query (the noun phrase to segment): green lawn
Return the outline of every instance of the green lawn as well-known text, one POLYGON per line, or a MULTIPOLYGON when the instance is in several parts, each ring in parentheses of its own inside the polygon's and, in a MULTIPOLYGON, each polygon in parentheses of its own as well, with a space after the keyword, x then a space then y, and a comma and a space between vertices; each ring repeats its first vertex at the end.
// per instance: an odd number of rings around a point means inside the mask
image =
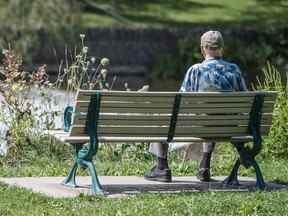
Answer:
POLYGON ((0 188, 0 216, 29 215, 29 216, 50 215, 68 215, 114 215, 145 215, 149 216, 154 215, 229 215, 269 215, 274 216, 287 215, 288 208, 287 204, 288 200, 288 195, 287 191, 269 192, 241 193, 222 193, 212 192, 208 193, 180 194, 176 195, 156 194, 144 194, 134 197, 115 199, 107 199, 99 197, 90 197, 86 196, 73 199, 52 199, 21 189, 11 188, 1 185, 0 188))
MULTIPOLYGON (((15 188, 0 184, 0 216, 23 215, 118 215, 235 215, 287 215, 288 208, 287 204, 288 198, 288 191, 260 192, 208 192, 192 193, 170 194, 143 194, 126 198, 110 199, 99 197, 83 196, 72 199, 56 199, 48 198, 24 189, 15 188)), ((13 165, 0 164, 0 176, 55 176, 66 175, 71 164, 72 160, 71 147, 57 144, 44 143, 40 144, 38 151, 32 150, 27 152, 22 163, 17 163, 13 165)), ((109 148, 108 145, 101 148, 96 162, 100 175, 137 175, 142 176, 145 170, 152 166, 153 162, 153 157, 147 153, 147 146, 143 145, 129 147, 126 145, 120 145, 115 148, 109 148)), ((263 171, 264 176, 266 180, 275 182, 288 183, 288 169, 286 160, 259 157, 258 160, 263 171)), ((217 146, 217 152, 214 156, 213 161, 213 175, 227 175, 231 169, 236 156, 234 151, 229 144, 223 144, 217 146)), ((174 175, 195 175, 197 170, 198 162, 188 162, 182 163, 180 155, 172 154, 170 158, 170 164, 174 175)), ((253 170, 241 168, 239 173, 243 176, 254 176, 253 170)), ((79 175, 87 175, 86 171, 82 171, 79 175)))
MULTIPOLYGON (((178 27, 184 26, 189 27, 197 25, 203 25, 207 24, 220 25, 226 24, 230 26, 245 25, 243 26, 249 25, 255 27, 266 27, 275 24, 286 23, 285 18, 287 18, 288 1, 270 1, 270 3, 264 0, 240 0, 220 0, 216 1, 212 0, 149 0, 145 1, 125 1, 119 5, 121 6, 120 15, 127 21, 121 22, 106 15, 93 13, 85 13, 84 18, 84 23, 87 27, 104 26, 119 26, 142 27, 165 27, 169 26, 178 27)), ((104 8, 110 8, 105 1, 101 1, 97 5, 104 8)))

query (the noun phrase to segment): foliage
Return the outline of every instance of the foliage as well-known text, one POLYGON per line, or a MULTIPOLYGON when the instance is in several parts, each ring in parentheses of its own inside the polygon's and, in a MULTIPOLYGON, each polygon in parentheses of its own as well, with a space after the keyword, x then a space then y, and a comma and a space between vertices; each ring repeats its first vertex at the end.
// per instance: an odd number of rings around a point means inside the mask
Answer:
POLYGON ((4 57, 3 63, 0 66, 0 73, 1 77, 0 88, 0 92, 2 96, 1 103, 1 123, 6 125, 9 129, 7 136, 9 136, 8 149, 9 147, 9 157, 6 157, 7 161, 12 163, 19 159, 24 153, 25 146, 30 143, 32 137, 37 137, 38 132, 44 128, 51 127, 55 113, 48 112, 42 113, 36 111, 40 109, 39 104, 34 104, 30 97, 30 94, 35 88, 44 99, 40 106, 44 106, 51 100, 43 93, 43 87, 47 87, 51 85, 48 80, 46 72, 46 66, 44 65, 40 67, 35 71, 30 74, 22 69, 22 60, 20 56, 16 54, 10 49, 3 51, 4 57))
MULTIPOLYGON (((264 147, 266 154, 270 154, 276 157, 282 157, 287 158, 288 152, 288 83, 284 83, 284 78, 282 77, 280 72, 273 66, 269 63, 267 63, 267 66, 263 69, 264 77, 263 81, 258 80, 256 87, 256 89, 265 90, 277 91, 278 95, 276 103, 274 107, 274 111, 273 122, 269 135, 268 139, 266 139, 264 147)), ((288 76, 285 77, 288 79, 288 76)))
POLYGON ((112 11, 113 7, 112 0, 78 0, 84 2, 94 3, 97 7, 87 7, 84 14, 85 26, 89 27, 102 26, 108 27, 121 25, 126 27, 127 23, 133 27, 185 27, 190 28, 193 26, 205 26, 209 27, 218 26, 225 26, 226 29, 237 26, 240 26, 244 28, 249 27, 262 30, 274 26, 270 23, 277 24, 273 27, 287 26, 287 22, 284 21, 287 19, 287 0, 244 0, 240 1, 222 0, 214 1, 216 0, 127 0, 116 0, 116 8, 122 19, 119 19, 119 16, 114 16, 106 11, 112 11), (122 22, 124 17, 126 22, 122 22))
POLYGON ((116 76, 113 80, 113 82, 110 86, 106 79, 107 77, 109 62, 110 62, 108 58, 103 58, 101 59, 94 57, 89 58, 88 54, 89 48, 85 44, 85 34, 80 34, 81 42, 81 46, 80 51, 75 50, 74 56, 73 54, 71 58, 69 58, 66 53, 66 58, 64 67, 62 63, 59 68, 59 71, 57 79, 54 85, 57 88, 64 88, 68 91, 74 91, 78 89, 112 89, 116 76))
POLYGON ((7 49, 7 45, 11 43, 15 50, 23 54, 25 60, 29 60, 38 52, 42 42, 41 41, 45 40, 45 43, 55 44, 59 44, 66 43, 72 40, 78 32, 81 21, 79 14, 79 10, 76 4, 69 0, 48 0, 50 1, 34 0, 25 1, 19 0, 9 0, 2 4, 0 16, 0 25, 1 29, 0 36, 0 46, 7 49))
MULTIPOLYGON (((273 45, 266 41, 264 37, 260 37, 252 43, 236 37, 232 34, 225 37, 224 59, 237 64, 240 68, 247 83, 252 82, 255 78, 256 75, 261 74, 261 69, 267 60, 270 60, 274 63, 283 68, 285 67, 286 62, 281 59, 288 54, 280 47, 273 49, 273 45), (278 54, 282 51, 281 55, 278 54)), ((203 61, 203 58, 201 54, 199 43, 199 38, 195 39, 194 35, 187 34, 187 35, 178 39, 178 47, 175 53, 159 55, 153 67, 151 76, 152 80, 157 79, 171 80, 178 81, 182 81, 186 71, 192 65, 203 61)))

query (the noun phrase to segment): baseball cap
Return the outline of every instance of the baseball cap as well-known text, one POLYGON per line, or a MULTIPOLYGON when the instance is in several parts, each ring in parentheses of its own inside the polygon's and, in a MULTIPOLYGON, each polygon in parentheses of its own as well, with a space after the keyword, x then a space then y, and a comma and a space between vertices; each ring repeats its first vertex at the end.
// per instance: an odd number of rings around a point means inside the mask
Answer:
POLYGON ((206 31, 201 37, 201 46, 204 47, 220 48, 224 46, 224 41, 222 35, 219 31, 206 31))

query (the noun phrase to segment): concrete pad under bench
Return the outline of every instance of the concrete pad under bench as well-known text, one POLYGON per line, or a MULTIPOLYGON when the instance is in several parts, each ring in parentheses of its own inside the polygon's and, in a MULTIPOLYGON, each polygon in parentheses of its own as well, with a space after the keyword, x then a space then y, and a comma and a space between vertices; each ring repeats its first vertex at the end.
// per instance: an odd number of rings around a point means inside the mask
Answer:
MULTIPOLYGON (((100 176, 99 178, 106 193, 105 192, 106 197, 124 197, 129 195, 133 195, 145 192, 152 193, 173 193, 186 192, 217 191, 222 192, 227 191, 234 192, 255 190, 255 179, 248 177, 239 177, 241 186, 228 186, 222 184, 224 177, 214 177, 213 181, 205 183, 197 180, 195 176, 173 177, 173 183, 164 183, 149 181, 145 180, 143 177, 131 176, 100 176)), ((79 196, 81 194, 90 195, 91 177, 87 176, 82 177, 77 177, 77 184, 80 186, 76 188, 71 188, 60 184, 64 179, 64 177, 20 177, 0 178, 0 181, 11 186, 15 186, 25 188, 33 191, 34 192, 38 192, 47 196, 57 198, 71 198, 79 196)), ((284 185, 273 183, 267 183, 267 190, 273 190, 288 189, 288 185, 284 185)))

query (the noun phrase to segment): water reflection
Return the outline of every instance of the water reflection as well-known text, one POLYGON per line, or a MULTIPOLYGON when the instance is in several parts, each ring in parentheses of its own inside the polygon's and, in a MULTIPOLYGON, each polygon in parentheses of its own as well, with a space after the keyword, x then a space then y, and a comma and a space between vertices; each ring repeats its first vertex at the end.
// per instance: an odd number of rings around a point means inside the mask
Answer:
MULTIPOLYGON (((62 113, 67 105, 72 105, 74 102, 75 92, 68 92, 63 90, 53 89, 46 89, 32 88, 31 91, 25 93, 21 91, 17 97, 19 99, 25 95, 28 99, 28 100, 33 106, 33 116, 35 116, 37 123, 37 127, 38 125, 37 131, 40 130, 45 129, 45 122, 43 122, 43 118, 41 118, 41 114, 46 113, 44 112, 51 113, 56 112, 59 114, 54 117, 54 128, 63 128, 63 117, 62 113), (43 98, 43 93, 45 95, 43 98)), ((7 140, 6 136, 9 129, 9 124, 8 124, 0 120, 0 155, 6 155, 8 146, 7 145, 7 140)), ((12 115, 2 102, 4 99, 2 95, 0 95, 1 109, 1 115, 8 117, 12 115)))

